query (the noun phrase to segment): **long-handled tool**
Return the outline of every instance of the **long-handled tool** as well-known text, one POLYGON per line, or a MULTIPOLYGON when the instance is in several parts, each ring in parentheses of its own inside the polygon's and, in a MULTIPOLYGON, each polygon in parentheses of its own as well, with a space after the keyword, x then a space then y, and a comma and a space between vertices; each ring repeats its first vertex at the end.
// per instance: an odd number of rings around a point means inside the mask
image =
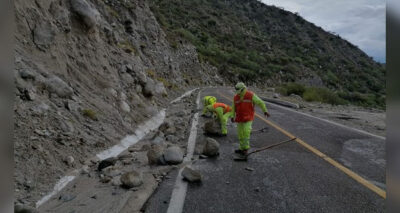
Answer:
POLYGON ((233 159, 236 161, 247 161, 248 156, 255 153, 272 148, 286 143, 290 142, 297 139, 296 138, 295 136, 294 138, 288 139, 290 140, 283 141, 278 143, 263 147, 260 148, 250 152, 245 155, 239 155, 233 159))

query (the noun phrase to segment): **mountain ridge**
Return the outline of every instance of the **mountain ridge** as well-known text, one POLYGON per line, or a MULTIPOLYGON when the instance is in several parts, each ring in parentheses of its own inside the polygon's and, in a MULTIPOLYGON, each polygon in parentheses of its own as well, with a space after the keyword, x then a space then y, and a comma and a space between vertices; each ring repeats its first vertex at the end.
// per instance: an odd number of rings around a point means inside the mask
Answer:
POLYGON ((269 6, 255 0, 229 0, 225 1, 203 0, 184 1, 180 0, 165 1, 161 0, 151 0, 151 8, 161 26, 166 33, 171 46, 175 46, 185 40, 196 46, 200 60, 206 61, 217 67, 221 75, 231 82, 244 81, 250 84, 277 86, 290 82, 294 82, 313 87, 324 87, 336 92, 340 98, 354 104, 359 104, 367 106, 380 107, 384 106, 385 88, 385 69, 383 65, 375 61, 352 43, 326 31, 298 15, 274 6, 269 6))

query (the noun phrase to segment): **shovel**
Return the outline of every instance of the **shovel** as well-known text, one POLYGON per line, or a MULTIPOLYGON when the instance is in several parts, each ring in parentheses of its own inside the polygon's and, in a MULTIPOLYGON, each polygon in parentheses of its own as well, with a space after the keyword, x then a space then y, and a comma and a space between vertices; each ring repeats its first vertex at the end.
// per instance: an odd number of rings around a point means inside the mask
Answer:
POLYGON ((238 155, 233 159, 236 161, 247 161, 248 156, 257 152, 258 152, 272 148, 289 142, 296 140, 296 137, 294 137, 294 138, 274 144, 268 146, 262 147, 248 153, 246 154, 248 155, 238 155))

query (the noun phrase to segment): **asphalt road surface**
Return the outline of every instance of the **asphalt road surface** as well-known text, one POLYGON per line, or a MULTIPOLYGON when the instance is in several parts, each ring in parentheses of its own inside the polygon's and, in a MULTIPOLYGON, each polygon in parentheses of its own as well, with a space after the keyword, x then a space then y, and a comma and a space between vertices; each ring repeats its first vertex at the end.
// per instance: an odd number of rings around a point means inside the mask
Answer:
MULTIPOLYGON (((200 159, 194 162, 192 167, 201 171, 204 181, 200 184, 188 184, 186 192, 181 200, 183 206, 181 211, 190 213, 205 212, 320 212, 385 212, 385 170, 386 164, 385 157, 385 140, 381 138, 359 132, 352 129, 330 123, 267 103, 267 107, 271 115, 269 119, 264 119, 261 110, 256 107, 258 115, 253 123, 253 132, 251 136, 251 148, 257 148, 273 144, 294 137, 299 139, 283 145, 251 155, 247 162, 241 162, 233 161, 234 151, 238 146, 238 142, 235 124, 230 123, 228 127, 228 136, 215 138, 220 144, 220 156, 216 158, 200 159)), ((181 178, 176 171, 169 175, 171 178, 163 182, 147 203, 145 212, 157 212, 164 213, 176 203, 171 203, 172 192, 177 186, 176 178, 181 178)), ((201 91, 201 97, 208 95, 216 96, 221 103, 232 104, 233 90, 218 88, 209 88, 201 91)), ((204 139, 203 132, 201 128, 206 118, 200 118, 197 135, 197 143, 204 139)))

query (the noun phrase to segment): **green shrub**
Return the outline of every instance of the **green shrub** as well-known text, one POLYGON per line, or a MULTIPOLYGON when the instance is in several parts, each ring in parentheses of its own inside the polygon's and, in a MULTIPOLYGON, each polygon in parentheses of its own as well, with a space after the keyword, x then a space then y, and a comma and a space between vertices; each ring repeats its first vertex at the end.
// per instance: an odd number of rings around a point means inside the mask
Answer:
POLYGON ((97 114, 94 110, 90 109, 83 109, 82 112, 83 115, 93 120, 97 120, 97 114))
POLYGON ((186 39, 190 42, 193 43, 197 43, 197 39, 195 35, 194 35, 190 32, 189 31, 182 28, 175 30, 176 34, 186 39))
POLYGON ((283 90, 281 91, 284 91, 283 95, 287 95, 294 94, 301 96, 302 96, 306 89, 307 88, 303 85, 296 83, 288 83, 283 86, 283 90))
POLYGON ((307 101, 314 101, 336 105, 346 104, 346 101, 339 97, 338 94, 337 94, 333 92, 328 89, 324 88, 310 87, 311 88, 307 88, 303 94, 303 99, 307 101))

